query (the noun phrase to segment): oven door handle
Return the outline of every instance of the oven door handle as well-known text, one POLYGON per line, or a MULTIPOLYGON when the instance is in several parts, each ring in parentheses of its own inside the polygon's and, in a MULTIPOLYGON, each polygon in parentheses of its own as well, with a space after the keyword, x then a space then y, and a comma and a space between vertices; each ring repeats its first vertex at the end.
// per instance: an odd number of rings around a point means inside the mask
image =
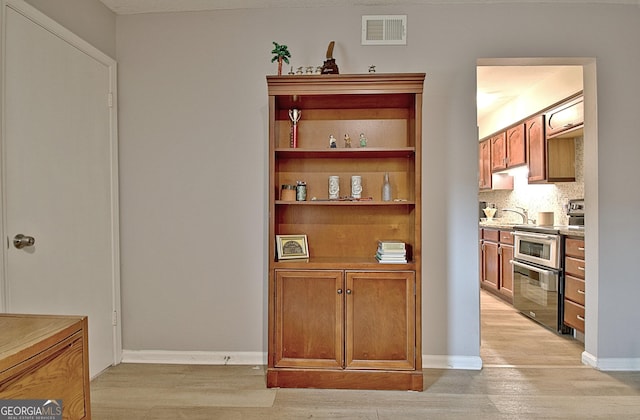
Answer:
POLYGON ((513 235, 517 237, 530 238, 537 239, 552 240, 556 240, 558 236, 554 235, 551 235, 541 234, 519 231, 515 231, 513 235))
POLYGON ((513 260, 509 260, 512 265, 521 267, 541 274, 557 274, 561 271, 550 268, 545 269, 541 268, 528 264, 513 260))

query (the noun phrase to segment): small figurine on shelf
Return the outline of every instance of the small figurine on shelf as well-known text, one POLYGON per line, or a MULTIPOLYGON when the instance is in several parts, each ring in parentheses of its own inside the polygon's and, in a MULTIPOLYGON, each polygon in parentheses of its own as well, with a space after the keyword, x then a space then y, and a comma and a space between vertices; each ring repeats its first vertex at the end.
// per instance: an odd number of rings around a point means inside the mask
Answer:
POLYGON ((273 41, 274 48, 271 53, 275 54, 271 61, 272 63, 277 61, 278 65, 278 76, 282 75, 282 68, 283 62, 289 64, 289 59, 291 55, 286 45, 281 45, 273 41))
POLYGON ((330 148, 337 148, 336 139, 332 134, 329 136, 329 140, 330 148))
POLYGON ((321 74, 339 74, 339 70, 334 58, 333 57, 333 51, 335 43, 333 40, 329 44, 326 55, 326 59, 323 64, 321 74))
POLYGON ((348 133, 344 135, 345 148, 351 148, 351 139, 348 133))
POLYGON ((375 68, 376 66, 374 65, 370 65, 368 69, 369 74, 370 73, 374 73, 376 72, 375 68))
POLYGON ((360 133, 359 138, 359 144, 361 148, 367 146, 367 140, 364 134, 365 133, 360 133))

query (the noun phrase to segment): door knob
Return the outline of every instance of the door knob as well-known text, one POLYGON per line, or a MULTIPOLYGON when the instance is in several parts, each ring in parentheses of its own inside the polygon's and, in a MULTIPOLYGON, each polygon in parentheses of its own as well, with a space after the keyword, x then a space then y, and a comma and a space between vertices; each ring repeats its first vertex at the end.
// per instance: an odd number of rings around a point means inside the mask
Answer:
POLYGON ((35 238, 31 236, 27 236, 22 234, 18 234, 14 237, 13 242, 14 246, 18 249, 21 249, 25 247, 33 246, 35 243, 35 238))

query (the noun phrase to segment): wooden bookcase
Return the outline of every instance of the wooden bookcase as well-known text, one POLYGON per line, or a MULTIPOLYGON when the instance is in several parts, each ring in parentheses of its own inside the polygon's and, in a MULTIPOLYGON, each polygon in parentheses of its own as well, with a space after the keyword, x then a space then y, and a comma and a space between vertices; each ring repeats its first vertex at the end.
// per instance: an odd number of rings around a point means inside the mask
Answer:
POLYGON ((423 74, 392 74, 267 76, 269 107, 269 328, 267 383, 269 387, 293 387, 422 390, 421 329, 421 151, 423 74), (276 235, 307 235, 310 258, 303 260, 278 260, 276 235), (375 255, 379 239, 405 241, 408 251, 407 263, 383 264, 377 262, 375 255), (351 178, 354 174, 362 177, 362 200, 329 200, 328 176, 340 176, 340 197, 351 197, 351 178), (306 201, 280 200, 281 186, 303 181, 308 185, 306 201), (297 148, 290 147, 291 123, 288 110, 300 109, 297 148), (385 172, 389 174, 392 191, 392 201, 382 201, 382 187, 385 172), (329 135, 337 138, 337 148, 329 148, 329 135), (367 147, 359 147, 360 132, 367 138, 367 147), (344 134, 351 136, 351 148, 345 148, 344 134))

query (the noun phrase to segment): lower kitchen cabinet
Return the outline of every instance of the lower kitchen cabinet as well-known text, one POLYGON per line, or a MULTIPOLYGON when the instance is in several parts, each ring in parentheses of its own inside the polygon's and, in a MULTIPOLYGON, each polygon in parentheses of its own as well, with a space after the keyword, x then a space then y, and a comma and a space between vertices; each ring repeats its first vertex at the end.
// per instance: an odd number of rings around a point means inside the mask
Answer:
POLYGON ((417 369, 416 336, 415 272, 409 271, 294 270, 293 270, 275 270, 275 291, 274 338, 273 368, 268 369, 267 378, 269 387, 315 387, 381 389, 403 389, 422 390, 422 373, 417 369))
POLYGON ((513 297, 513 269, 510 261, 513 260, 514 250, 513 243, 515 242, 511 231, 500 230, 499 256, 500 276, 499 289, 497 290, 509 300, 512 301, 513 297))
POLYGON ((585 244, 583 238, 575 238, 567 237, 565 240, 565 286, 564 309, 564 324, 584 334, 585 326, 585 293, 586 289, 585 274, 585 244))
POLYGON ((505 300, 511 303, 513 299, 513 274, 510 262, 513 258, 513 238, 511 230, 482 229, 481 251, 481 284, 482 288, 494 293, 505 300))

